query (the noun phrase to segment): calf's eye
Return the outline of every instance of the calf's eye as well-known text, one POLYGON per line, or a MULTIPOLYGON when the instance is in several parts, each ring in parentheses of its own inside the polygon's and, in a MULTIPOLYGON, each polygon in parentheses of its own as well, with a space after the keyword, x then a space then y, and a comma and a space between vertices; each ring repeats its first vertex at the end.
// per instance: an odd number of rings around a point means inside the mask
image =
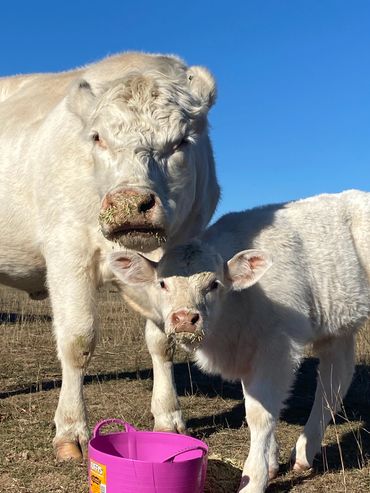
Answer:
POLYGON ((92 136, 92 140, 95 142, 99 142, 100 140, 100 138, 99 133, 95 132, 92 136))
POLYGON ((210 284, 209 289, 211 291, 217 290, 219 286, 219 282, 216 280, 214 281, 210 284))
POLYGON ((164 281, 162 279, 159 283, 159 284, 162 289, 166 289, 166 285, 164 281))

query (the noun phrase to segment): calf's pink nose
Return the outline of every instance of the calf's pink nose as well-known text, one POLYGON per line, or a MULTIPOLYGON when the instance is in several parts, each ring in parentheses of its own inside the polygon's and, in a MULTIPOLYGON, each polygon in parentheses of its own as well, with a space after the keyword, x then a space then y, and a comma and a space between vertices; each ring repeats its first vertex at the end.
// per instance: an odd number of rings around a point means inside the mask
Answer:
POLYGON ((171 317, 171 322, 174 328, 175 328, 175 332, 194 332, 196 328, 196 325, 200 318, 199 313, 185 310, 180 310, 173 313, 171 317))

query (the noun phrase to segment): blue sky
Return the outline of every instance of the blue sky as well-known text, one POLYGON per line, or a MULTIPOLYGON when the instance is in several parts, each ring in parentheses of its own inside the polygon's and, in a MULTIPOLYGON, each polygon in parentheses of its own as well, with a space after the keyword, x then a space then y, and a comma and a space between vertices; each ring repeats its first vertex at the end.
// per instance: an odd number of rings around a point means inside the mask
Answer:
POLYGON ((358 188, 370 191, 370 2, 363 0, 348 1, 336 0, 195 1, 179 2, 160 0, 154 2, 98 1, 25 1, 13 0, 2 4, 0 19, 0 38, 1 48, 0 75, 41 71, 58 71, 75 67, 119 51, 138 50, 179 54, 190 64, 204 64, 213 72, 218 82, 218 100, 210 115, 212 137, 223 196, 217 215, 228 211, 248 208, 259 204, 289 200, 324 192, 334 192, 349 188, 358 188))

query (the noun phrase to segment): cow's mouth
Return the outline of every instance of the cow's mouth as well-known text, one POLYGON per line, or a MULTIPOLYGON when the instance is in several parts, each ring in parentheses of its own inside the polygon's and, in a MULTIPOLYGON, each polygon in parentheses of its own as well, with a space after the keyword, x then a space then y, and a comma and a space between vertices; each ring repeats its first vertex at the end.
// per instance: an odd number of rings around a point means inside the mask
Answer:
POLYGON ((147 252, 158 248, 166 242, 166 233, 163 228, 150 226, 144 226, 125 225, 114 228, 115 229, 102 230, 105 237, 110 241, 114 241, 127 248, 147 252))

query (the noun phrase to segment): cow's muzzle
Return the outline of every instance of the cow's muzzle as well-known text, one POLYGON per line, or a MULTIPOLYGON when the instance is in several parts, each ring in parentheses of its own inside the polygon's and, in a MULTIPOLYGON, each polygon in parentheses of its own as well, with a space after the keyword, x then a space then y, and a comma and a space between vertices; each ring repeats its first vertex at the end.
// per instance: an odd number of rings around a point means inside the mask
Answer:
POLYGON ((160 247, 166 240, 166 231, 165 216, 162 204, 158 196, 152 191, 136 189, 128 189, 120 188, 106 194, 103 199, 99 216, 99 221, 103 235, 109 240, 118 242, 126 248, 148 252, 160 247))

